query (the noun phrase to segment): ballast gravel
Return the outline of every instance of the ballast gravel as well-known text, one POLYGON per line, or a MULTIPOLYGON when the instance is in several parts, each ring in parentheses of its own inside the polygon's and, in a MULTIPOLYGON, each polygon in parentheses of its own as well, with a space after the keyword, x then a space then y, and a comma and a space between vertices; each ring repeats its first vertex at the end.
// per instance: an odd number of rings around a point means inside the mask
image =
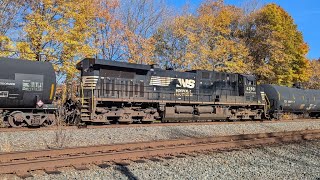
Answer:
POLYGON ((266 123, 241 123, 226 124, 226 123, 207 125, 190 125, 168 126, 148 126, 132 127, 128 126, 117 128, 80 129, 67 129, 45 130, 31 131, 9 132, 0 132, 0 152, 7 152, 55 148, 83 146, 107 144, 135 142, 145 141, 162 140, 191 137, 206 137, 226 135, 248 134, 273 132, 294 131, 310 129, 320 129, 320 120, 316 120, 305 121, 266 123))
MULTIPOLYGON (((100 168, 96 166, 90 167, 90 170, 76 171, 72 169, 66 170, 61 170, 62 174, 54 175, 41 174, 33 173, 33 178, 28 178, 29 180, 38 179, 44 179, 48 180, 55 179, 98 179, 143 180, 166 179, 192 179, 196 180, 211 179, 303 179, 318 180, 320 177, 320 140, 273 146, 267 146, 255 148, 221 152, 211 152, 204 154, 196 154, 196 156, 187 156, 183 158, 175 158, 168 160, 162 159, 161 163, 148 160, 144 163, 132 163, 127 166, 120 166, 112 165, 104 169, 100 168)), ((10 179, 18 179, 20 178, 11 176, 10 179)))

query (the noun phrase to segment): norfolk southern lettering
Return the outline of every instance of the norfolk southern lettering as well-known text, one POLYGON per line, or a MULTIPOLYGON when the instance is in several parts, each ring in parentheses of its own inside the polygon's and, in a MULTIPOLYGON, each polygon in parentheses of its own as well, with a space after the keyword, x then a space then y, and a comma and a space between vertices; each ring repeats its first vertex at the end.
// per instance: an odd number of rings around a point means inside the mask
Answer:
POLYGON ((8 80, 0 79, 0 86, 15 86, 15 82, 12 82, 12 80, 8 80))

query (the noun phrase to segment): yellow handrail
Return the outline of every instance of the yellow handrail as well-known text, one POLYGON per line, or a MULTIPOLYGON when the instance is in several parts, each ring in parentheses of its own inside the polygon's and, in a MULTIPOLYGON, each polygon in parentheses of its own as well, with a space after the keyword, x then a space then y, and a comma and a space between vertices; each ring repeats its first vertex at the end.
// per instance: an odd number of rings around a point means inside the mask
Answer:
POLYGON ((93 109, 92 106, 93 108, 94 102, 94 89, 92 87, 92 96, 91 100, 92 98, 91 110, 93 109))
POLYGON ((82 81, 80 87, 81 85, 81 101, 83 107, 84 104, 84 93, 83 84, 82 81))

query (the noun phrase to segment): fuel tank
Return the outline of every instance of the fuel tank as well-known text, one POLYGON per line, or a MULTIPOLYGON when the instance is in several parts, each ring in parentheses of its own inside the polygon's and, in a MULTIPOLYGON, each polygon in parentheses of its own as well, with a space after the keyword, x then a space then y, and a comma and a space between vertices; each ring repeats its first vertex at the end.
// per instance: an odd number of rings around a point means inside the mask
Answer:
POLYGON ((278 110, 282 110, 285 112, 307 112, 320 111, 320 90, 310 90, 294 88, 289 88, 289 87, 273 85, 266 84, 264 85, 260 85, 265 93, 270 102, 271 107, 275 110, 280 109, 278 110))
POLYGON ((55 95, 56 82, 56 78, 54 69, 52 64, 48 62, 44 62, 23 60, 18 59, 6 58, 0 58, 0 108, 4 109, 7 108, 35 108, 36 106, 40 107, 44 104, 51 104, 55 95))

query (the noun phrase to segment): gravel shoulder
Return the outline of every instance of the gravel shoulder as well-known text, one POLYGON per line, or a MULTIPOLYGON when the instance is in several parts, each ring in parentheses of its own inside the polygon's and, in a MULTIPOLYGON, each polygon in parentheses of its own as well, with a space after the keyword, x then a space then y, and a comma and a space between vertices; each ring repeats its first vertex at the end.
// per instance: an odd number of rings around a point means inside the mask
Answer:
POLYGON ((94 145, 120 143, 147 141, 173 139, 191 137, 205 137, 225 135, 250 134, 268 132, 274 132, 293 131, 309 129, 320 129, 320 120, 309 120, 311 121, 297 122, 260 123, 236 124, 227 124, 223 123, 220 125, 215 124, 209 125, 164 126, 140 127, 109 128, 105 129, 101 128, 97 129, 82 129, 52 130, 27 131, 17 132, 0 132, 0 152, 6 152, 32 150, 65 147, 70 147, 94 145))

